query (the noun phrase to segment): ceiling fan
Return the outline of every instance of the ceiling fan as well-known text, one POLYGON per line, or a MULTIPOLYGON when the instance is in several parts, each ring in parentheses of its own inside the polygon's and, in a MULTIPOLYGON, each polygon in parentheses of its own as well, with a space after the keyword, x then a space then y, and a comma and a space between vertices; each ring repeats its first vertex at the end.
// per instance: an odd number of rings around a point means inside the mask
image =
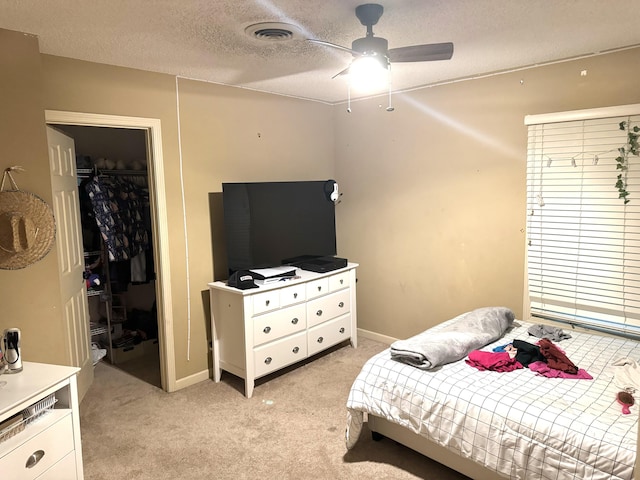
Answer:
POLYGON ((452 42, 415 45, 389 49, 387 40, 381 37, 375 37, 372 28, 378 22, 384 11, 382 5, 370 3, 358 6, 355 10, 356 17, 360 20, 361 24, 367 27, 366 36, 353 41, 351 48, 316 39, 308 39, 310 42, 346 51, 354 55, 354 61, 346 68, 332 78, 348 73, 354 62, 363 57, 375 58, 384 68, 388 69, 390 63, 401 62, 414 62, 448 60, 452 58, 454 48, 452 42))

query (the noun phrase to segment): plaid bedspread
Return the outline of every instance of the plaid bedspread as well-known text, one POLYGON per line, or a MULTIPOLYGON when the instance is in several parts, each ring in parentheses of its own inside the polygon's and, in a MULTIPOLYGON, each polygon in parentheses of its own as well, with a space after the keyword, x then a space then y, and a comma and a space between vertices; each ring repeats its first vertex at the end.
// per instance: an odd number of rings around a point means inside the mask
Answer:
MULTIPOLYGON (((537 375, 534 371, 523 369, 508 372, 480 371, 466 364, 463 360, 448 364, 435 371, 426 371, 392 360, 388 349, 372 357, 363 367, 353 384, 348 397, 346 439, 347 449, 354 446, 361 432, 364 413, 369 413, 392 421, 496 472, 503 477, 528 480, 541 479, 574 480, 591 479, 632 479, 637 440, 638 404, 631 407, 631 415, 623 415, 615 396, 620 389, 614 384, 614 361, 624 357, 640 360, 640 342, 613 336, 597 335, 570 331, 572 338, 556 343, 575 364, 593 376, 593 380, 549 378, 537 375)), ((516 320, 504 337, 482 349, 489 350, 517 338, 534 344, 539 339, 528 335, 527 330, 532 324, 516 320)))

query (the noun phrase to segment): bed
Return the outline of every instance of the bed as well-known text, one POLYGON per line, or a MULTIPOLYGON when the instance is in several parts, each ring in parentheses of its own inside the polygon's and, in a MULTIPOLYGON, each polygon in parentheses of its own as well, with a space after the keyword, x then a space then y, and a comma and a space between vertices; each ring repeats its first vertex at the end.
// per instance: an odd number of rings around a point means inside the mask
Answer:
MULTIPOLYGON (((373 434, 391 438, 472 478, 557 479, 632 479, 636 457, 638 405, 631 406, 631 414, 623 415, 621 406, 616 400, 619 386, 620 359, 640 359, 640 342, 616 336, 586 333, 570 330, 571 338, 554 342, 574 364, 588 373, 593 379, 547 378, 526 367, 504 372, 489 370, 482 371, 466 363, 465 358, 427 370, 391 358, 391 349, 387 349, 368 360, 352 384, 347 403, 346 445, 349 450, 356 445, 365 421, 373 434)), ((527 333, 532 323, 515 320, 498 339, 480 349, 489 352, 516 339, 535 344, 539 339, 527 333)), ((457 317, 428 330, 437 331, 457 321, 457 317)))

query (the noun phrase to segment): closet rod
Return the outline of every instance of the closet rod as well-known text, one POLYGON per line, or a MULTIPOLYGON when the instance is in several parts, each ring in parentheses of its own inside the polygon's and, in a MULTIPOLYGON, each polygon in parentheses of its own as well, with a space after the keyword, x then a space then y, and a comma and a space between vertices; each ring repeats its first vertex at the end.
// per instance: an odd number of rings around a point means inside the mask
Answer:
POLYGON ((115 176, 117 175, 124 176, 122 175, 137 176, 147 176, 147 170, 109 170, 99 169, 81 168, 77 168, 77 176, 88 176, 96 174, 111 175, 115 176))

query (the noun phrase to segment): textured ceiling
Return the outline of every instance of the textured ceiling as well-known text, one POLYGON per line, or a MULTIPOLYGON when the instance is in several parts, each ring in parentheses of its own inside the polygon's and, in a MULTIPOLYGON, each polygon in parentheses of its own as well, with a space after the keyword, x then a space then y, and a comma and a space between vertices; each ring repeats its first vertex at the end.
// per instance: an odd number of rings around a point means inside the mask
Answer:
MULTIPOLYGON (((365 35, 366 29, 355 16, 355 7, 364 2, 356 0, 0 0, 0 27, 37 35, 42 53, 157 72, 331 103, 343 102, 347 96, 346 76, 331 78, 349 64, 352 56, 347 52, 307 42, 304 38, 314 38, 349 47, 352 41, 365 35), (260 41, 245 34, 245 28, 259 22, 283 22, 297 26, 301 36, 288 41, 260 41)), ((380 0, 386 11, 374 29, 374 35, 388 39, 390 48, 427 43, 454 42, 454 57, 448 61, 391 64, 392 89, 401 90, 640 45, 639 0, 380 0)))

